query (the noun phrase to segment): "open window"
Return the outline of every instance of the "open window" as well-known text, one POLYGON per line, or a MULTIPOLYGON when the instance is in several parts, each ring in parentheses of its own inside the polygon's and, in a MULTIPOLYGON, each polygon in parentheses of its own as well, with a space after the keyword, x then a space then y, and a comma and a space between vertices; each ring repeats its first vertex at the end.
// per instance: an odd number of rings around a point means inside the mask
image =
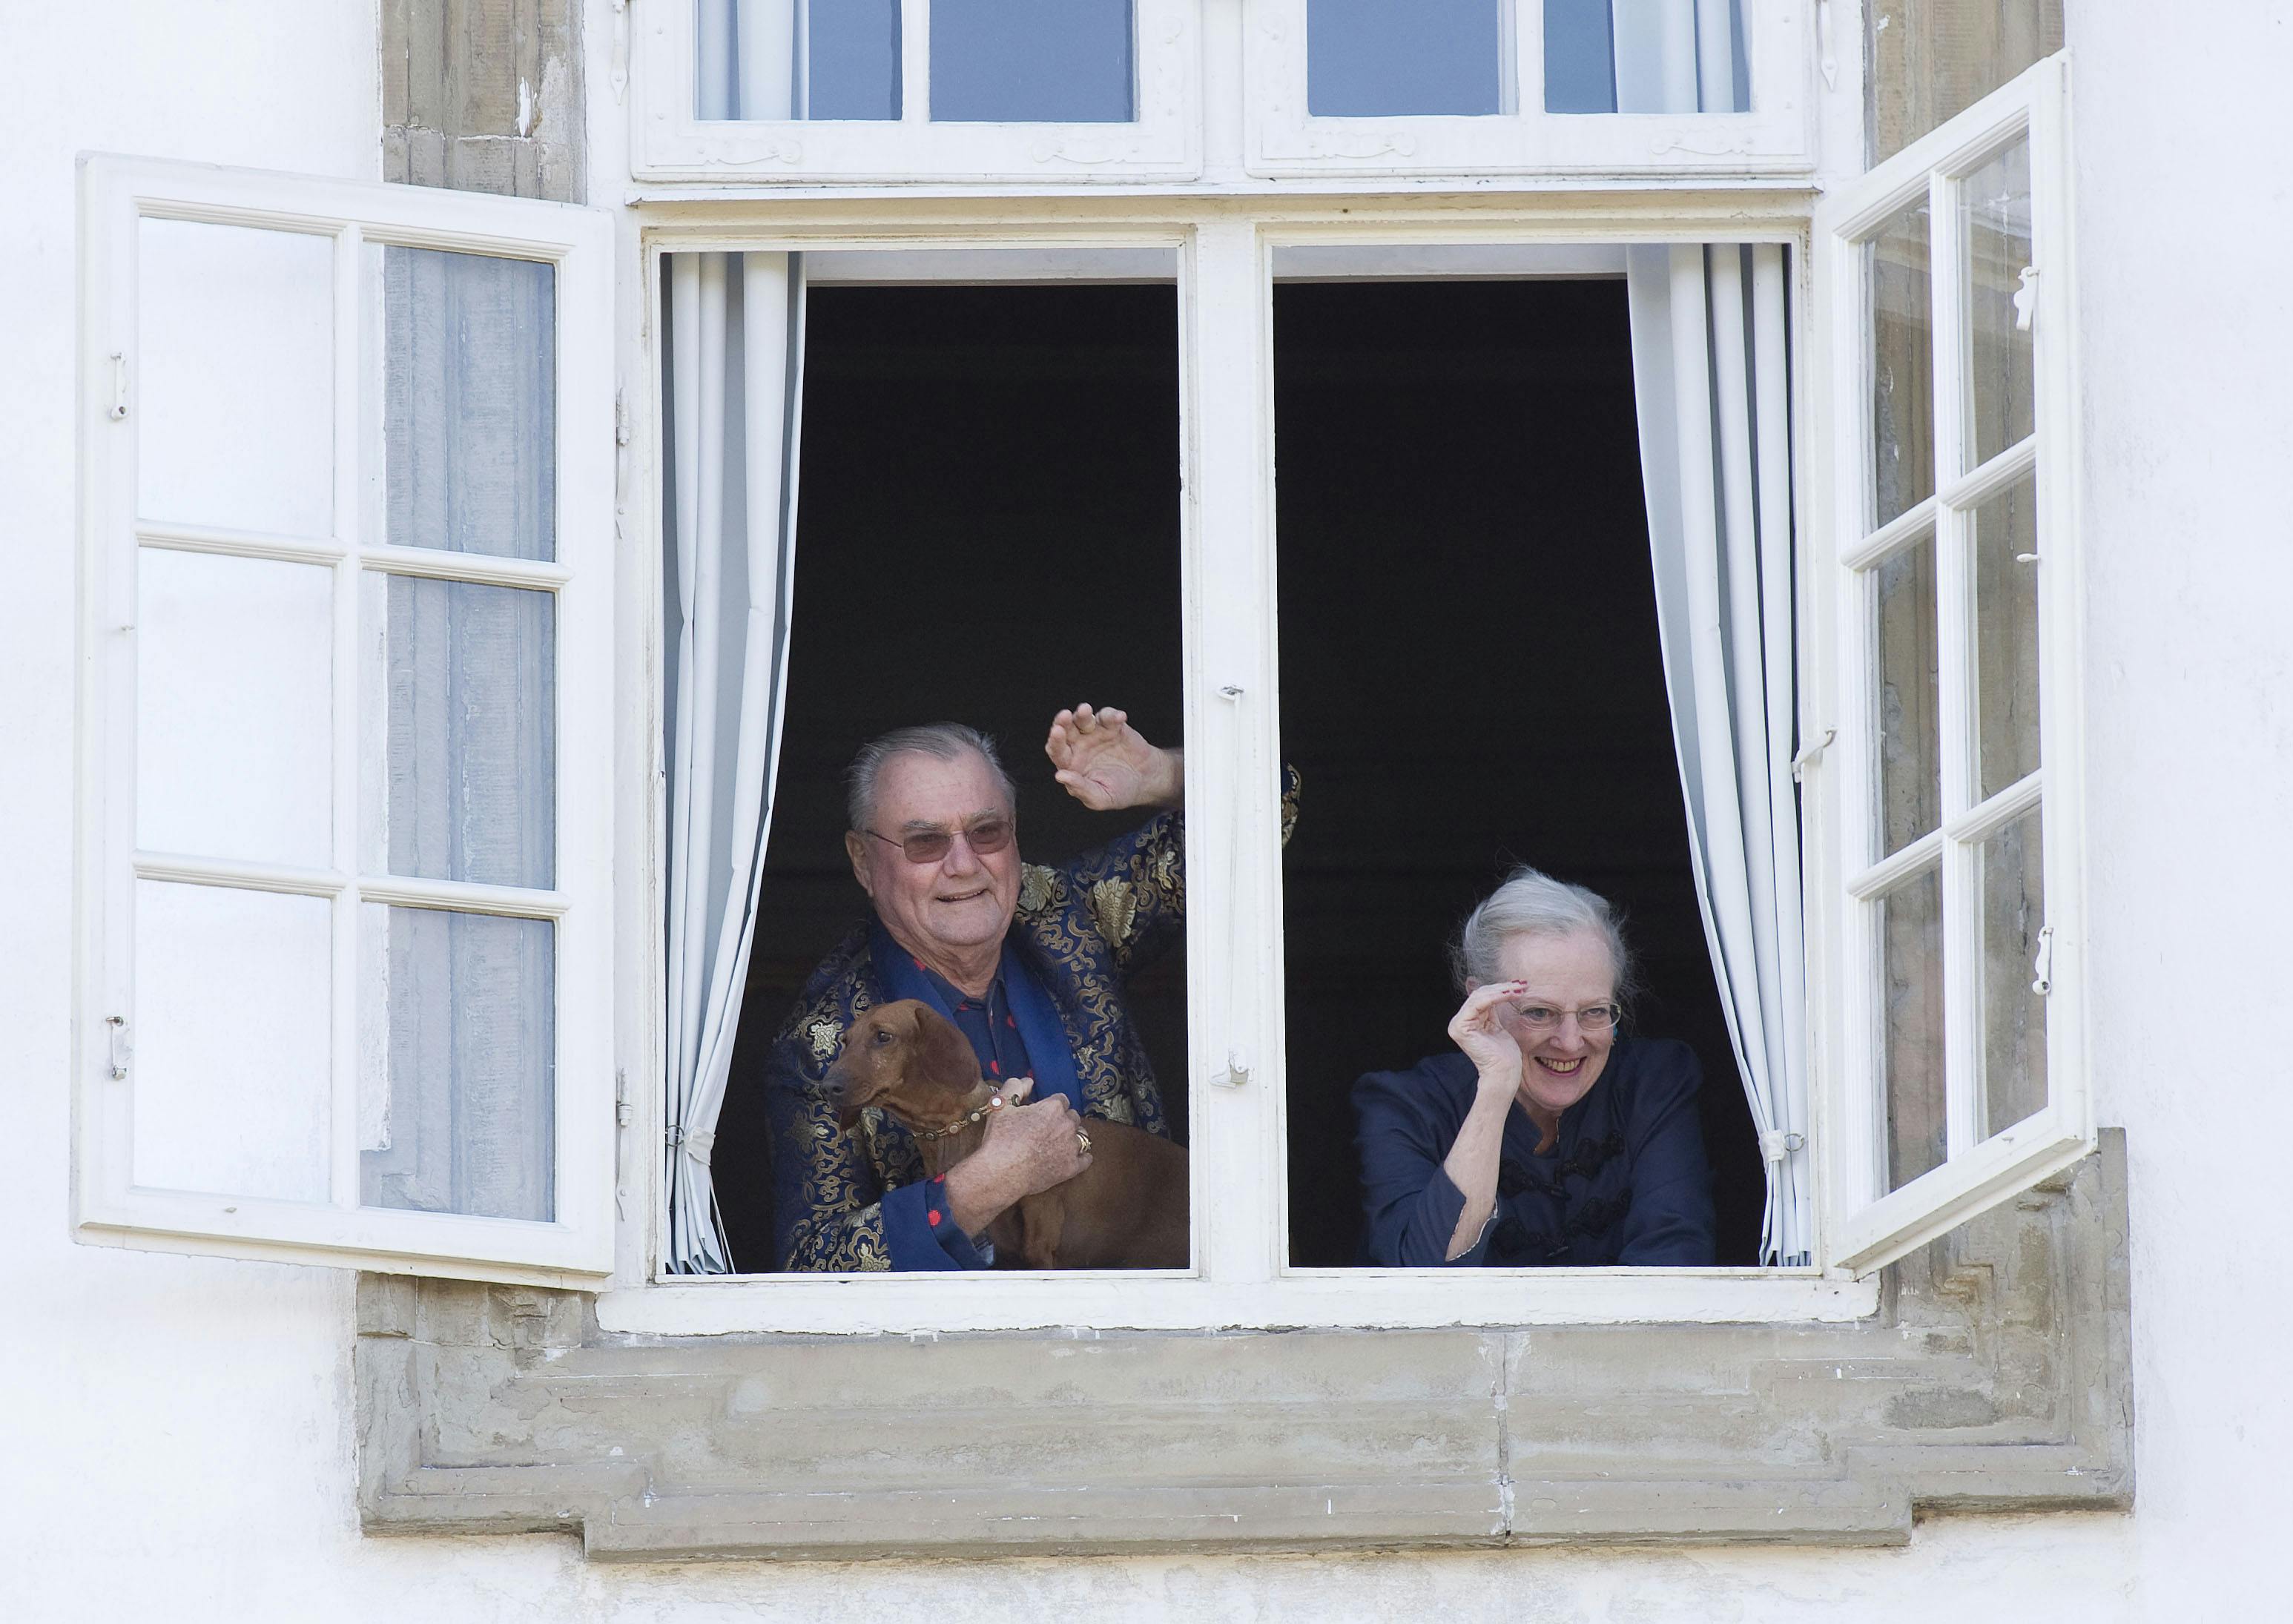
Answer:
POLYGON ((632 173, 639 179, 775 183, 794 181, 1054 181, 1189 178, 1200 169, 1200 0, 667 0, 636 10, 632 173))
POLYGON ((563 205, 101 157, 83 162, 81 775, 75 1223, 85 1240, 492 1279, 593 1283, 612 1264, 611 550, 610 221, 563 205))
POLYGON ((1859 1273, 1875 1268, 2091 1151, 2094 1139, 2081 1044, 2074 363, 2064 114, 2066 62, 2052 57, 1907 147, 1827 201, 1816 223, 1828 442, 1836 739, 1819 772, 1839 832, 1828 908, 1836 987, 1830 1080, 1830 1256, 1859 1273))

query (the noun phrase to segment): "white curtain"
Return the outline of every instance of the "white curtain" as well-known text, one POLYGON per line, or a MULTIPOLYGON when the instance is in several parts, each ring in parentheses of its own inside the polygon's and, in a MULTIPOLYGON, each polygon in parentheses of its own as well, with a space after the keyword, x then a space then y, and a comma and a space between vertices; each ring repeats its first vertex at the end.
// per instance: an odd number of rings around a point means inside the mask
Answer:
POLYGON ((676 649, 668 700, 668 1268, 675 1273, 725 1273, 733 1267, 715 1205, 710 1156, 735 1042, 774 788, 790 622, 803 305, 801 266, 788 254, 674 255, 669 263, 673 464, 670 631, 676 649))
MULTIPOLYGON (((775 782, 789 637, 803 313, 801 265, 788 254, 674 255, 669 262, 671 500, 669 629, 676 649, 668 691, 668 1266, 672 1273, 722 1273, 733 1267, 715 1202, 710 1160, 735 1041, 775 782)), ((793 0, 701 0, 700 113, 703 117, 790 117, 797 7, 793 0)))
MULTIPOLYGON (((1778 245, 1696 244, 1633 246, 1626 256, 1639 424, 1661 639, 1702 917, 1768 1175, 1762 1260, 1787 1265, 1809 1261, 1812 1236, 1812 1192, 1803 1038, 1805 1003, 1794 744, 1792 548, 1784 255, 1778 245)), ((1704 99, 1735 106, 1733 44, 1724 6, 1684 0, 1616 0, 1618 101, 1624 111, 1694 111, 1704 99)))
POLYGON ((697 0, 696 117, 702 119, 785 120, 805 117, 805 30, 809 0, 697 0))

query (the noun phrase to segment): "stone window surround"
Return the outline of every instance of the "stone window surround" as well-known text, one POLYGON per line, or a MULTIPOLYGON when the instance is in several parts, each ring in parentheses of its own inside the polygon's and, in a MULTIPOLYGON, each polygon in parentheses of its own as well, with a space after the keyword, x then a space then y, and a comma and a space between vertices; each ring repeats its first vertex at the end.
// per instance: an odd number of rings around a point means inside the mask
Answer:
MULTIPOLYGON (((921 1337, 649 1336, 601 1331, 589 1294, 392 1276, 361 1277, 355 1355, 361 1522, 370 1533, 580 1531, 593 1557, 835 1556, 1663 1541, 1903 1542, 1916 1510, 2127 1507, 2133 1489, 2123 1135, 2106 1130, 2096 1156, 1889 1267, 1876 1314, 1860 1321, 1262 1332, 1033 1332, 921 1337)), ((571 199, 582 196, 580 0, 384 0, 384 164, 388 178, 571 199)))
POLYGON ((2129 1507, 2133 1484, 2126 1166, 2123 1131, 2110 1129, 2094 1157, 1889 1267, 1876 1315, 1853 1322, 1259 1332, 660 1337, 601 1332, 588 1294, 388 1276, 361 1277, 355 1357, 361 1523, 370 1534, 579 1531, 592 1559, 794 1558, 1673 1542, 1904 1543, 1918 1512, 2129 1507))

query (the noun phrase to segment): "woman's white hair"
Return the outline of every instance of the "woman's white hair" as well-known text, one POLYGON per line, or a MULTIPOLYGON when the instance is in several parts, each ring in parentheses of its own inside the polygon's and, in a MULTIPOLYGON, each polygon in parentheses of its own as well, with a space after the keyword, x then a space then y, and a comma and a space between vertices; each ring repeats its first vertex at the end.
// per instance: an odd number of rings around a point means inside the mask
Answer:
POLYGON ((1556 879, 1528 865, 1520 865, 1465 918, 1450 949, 1451 967, 1462 992, 1469 982, 1485 985, 1503 979, 1502 957, 1505 942, 1515 936, 1564 937, 1588 932, 1599 934, 1608 947, 1616 973, 1616 1000, 1627 1006, 1637 985, 1634 965, 1616 909, 1603 898, 1585 887, 1556 879))
POLYGON ((867 830, 874 818, 879 779, 885 764, 899 754, 918 754, 944 762, 957 761, 968 753, 981 756, 1001 785, 1006 800, 1017 809, 1017 789, 992 738, 975 728, 958 723, 943 723, 896 729, 863 744, 847 772, 848 827, 855 830, 867 830))

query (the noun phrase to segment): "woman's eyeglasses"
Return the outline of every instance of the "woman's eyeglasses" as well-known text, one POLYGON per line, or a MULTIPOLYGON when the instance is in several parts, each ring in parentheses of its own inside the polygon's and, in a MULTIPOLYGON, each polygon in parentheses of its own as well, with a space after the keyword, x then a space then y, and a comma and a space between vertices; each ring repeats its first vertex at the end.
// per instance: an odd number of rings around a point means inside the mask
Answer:
POLYGON ((1612 1029, 1621 1018, 1620 1007, 1613 1003, 1595 1003, 1573 1011, 1561 1010, 1550 1006, 1532 1004, 1513 1010, 1514 1020, 1533 1033, 1544 1034, 1557 1028, 1564 1017, 1573 1014, 1581 1030, 1596 1033, 1612 1029))
POLYGON ((981 819, 955 832, 944 829, 920 830, 895 839, 866 828, 862 831, 886 844, 898 846, 908 861, 920 866, 936 864, 948 856, 959 831, 975 854, 989 855, 1001 852, 1011 844, 1015 830, 1012 820, 996 816, 981 819))

